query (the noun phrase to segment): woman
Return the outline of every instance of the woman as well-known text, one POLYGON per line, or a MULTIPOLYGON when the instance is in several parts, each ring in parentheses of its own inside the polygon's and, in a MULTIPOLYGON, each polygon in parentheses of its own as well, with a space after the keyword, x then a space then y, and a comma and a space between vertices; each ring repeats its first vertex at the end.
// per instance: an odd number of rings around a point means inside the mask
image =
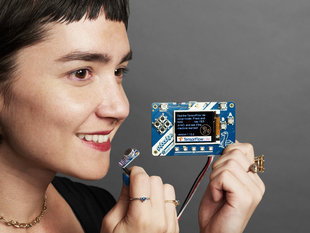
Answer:
MULTIPOLYGON (((111 141, 117 130, 129 112, 129 104, 122 86, 122 78, 132 54, 126 32, 128 21, 128 2, 124 0, 79 0, 1 0, 0 26, 1 34, 0 78, 1 82, 0 111, 1 140, 0 151, 0 220, 5 224, 0 224, 0 232, 73 232, 179 232, 174 204, 164 202, 176 199, 172 185, 162 183, 159 177, 149 177, 141 167, 131 168, 130 185, 125 184, 117 204, 107 191, 72 182, 63 178, 54 178, 57 172, 87 180, 101 179, 108 172, 111 141), (140 197, 149 197, 144 202, 134 199, 140 197)), ((245 226, 264 193, 264 185, 256 174, 247 171, 254 159, 253 149, 247 144, 236 143, 226 149, 222 157, 214 163, 210 184, 201 202, 199 213, 201 232, 242 232, 245 226)))

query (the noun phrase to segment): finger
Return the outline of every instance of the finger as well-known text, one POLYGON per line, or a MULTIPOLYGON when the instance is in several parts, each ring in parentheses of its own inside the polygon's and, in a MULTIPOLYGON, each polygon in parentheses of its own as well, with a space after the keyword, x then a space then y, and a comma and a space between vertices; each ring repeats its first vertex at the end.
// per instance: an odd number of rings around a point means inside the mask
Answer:
POLYGON ((128 182, 129 182, 129 175, 123 173, 123 184, 120 196, 117 203, 118 207, 119 216, 120 215, 125 216, 127 212, 130 201, 128 182))
POLYGON ((123 175, 123 186, 121 192, 121 194, 116 204, 108 213, 103 220, 102 225, 103 232, 112 232, 116 225, 126 216, 128 209, 130 201, 129 200, 129 188, 125 180, 128 180, 128 175, 124 174, 123 175))
POLYGON ((260 188, 261 184, 261 180, 257 174, 251 173, 251 174, 244 170, 244 169, 240 164, 239 162, 233 159, 229 159, 231 160, 227 160, 223 163, 222 163, 214 169, 210 175, 210 180, 212 180, 220 174, 225 171, 228 171, 234 175, 238 181, 244 185, 249 187, 252 190, 256 192, 260 192, 263 196, 264 191, 260 188))
POLYGON ((222 170, 229 169, 228 170, 232 171, 230 172, 237 171, 236 168, 241 169, 236 175, 237 178, 243 183, 245 182, 243 178, 247 178, 249 177, 253 180, 263 194, 265 192, 265 188, 264 184, 260 178, 257 173, 248 172, 250 167, 254 162, 254 159, 251 162, 249 158, 254 158, 254 153, 253 147, 249 144, 245 143, 241 143, 237 144, 236 142, 236 145, 229 147, 224 151, 223 156, 221 156, 218 160, 214 162, 213 167, 213 172, 215 172, 216 173, 212 176, 216 176, 221 170, 216 171, 218 167, 219 168, 222 167, 222 170), (237 163, 241 166, 236 166, 238 165, 235 163, 237 163), (247 173, 247 175, 246 175, 242 173, 247 173))
POLYGON ((252 145, 248 143, 235 143, 226 147, 222 154, 222 155, 218 160, 213 163, 213 168, 214 168, 221 163, 224 162, 229 159, 233 158, 237 159, 244 168, 246 170, 248 170, 249 166, 254 163, 254 150, 252 145))
POLYGON ((156 213, 157 217, 161 218, 164 222, 166 220, 164 202, 164 192, 163 183, 161 178, 157 176, 151 176, 150 179, 151 188, 150 186, 151 192, 151 194, 150 199, 151 197, 151 202, 154 213, 156 213))
POLYGON ((226 170, 232 173, 242 184, 247 185, 253 182, 249 176, 247 175, 245 170, 241 164, 233 158, 230 159, 227 159, 223 162, 216 166, 217 167, 213 169, 210 175, 210 180, 212 180, 216 177, 221 173, 226 170))
POLYGON ((229 171, 225 171, 220 174, 210 183, 210 187, 213 199, 216 202, 223 200, 224 205, 222 206, 221 211, 225 216, 225 213, 231 213, 227 215, 230 216, 232 212, 238 220, 238 218, 243 219, 243 224, 246 224, 262 197, 256 193, 253 193, 251 189, 248 189, 248 187, 241 184, 237 178, 231 173, 229 171), (225 190, 225 195, 223 194, 225 190))
POLYGON ((128 212, 131 216, 132 217, 138 218, 145 213, 150 213, 149 209, 151 208, 151 203, 149 199, 150 197, 150 179, 146 172, 145 172, 143 168, 139 167, 132 167, 131 170, 130 178, 129 195, 131 199, 128 212), (147 198, 145 199, 140 200, 142 199, 131 200, 134 198, 147 198))
POLYGON ((226 170, 219 174, 209 183, 210 187, 210 190, 212 194, 212 197, 215 202, 219 202, 221 200, 225 197, 230 206, 235 208, 236 207, 240 204, 240 200, 246 199, 247 198, 251 196, 251 193, 248 193, 249 189, 245 189, 245 187, 230 171, 226 170), (224 193, 225 191, 225 195, 224 197, 224 193))
POLYGON ((254 149, 252 145, 248 143, 236 143, 231 145, 226 148, 228 150, 224 151, 224 153, 228 153, 230 157, 232 155, 238 159, 242 159, 238 161, 244 161, 242 164, 243 164, 243 168, 247 171, 249 176, 254 180, 260 189, 263 194, 265 191, 265 186, 258 174, 250 172, 248 172, 250 167, 254 162, 255 158, 254 149), (238 150, 242 151, 242 152, 248 160, 250 162, 245 162, 242 155, 238 153, 238 150))
POLYGON ((255 160, 249 160, 249 159, 243 151, 244 150, 242 150, 238 148, 232 148, 224 152, 223 155, 214 162, 212 167, 213 167, 214 170, 217 167, 230 160, 235 160, 243 167, 244 171, 247 171, 249 167, 254 161, 255 160))
POLYGON ((152 176, 150 177, 151 191, 152 219, 157 221, 156 222, 156 228, 153 227, 153 231, 156 232, 170 232, 166 230, 168 225, 166 212, 164 202, 165 198, 164 193, 164 186, 162 180, 159 176, 152 176))
POLYGON ((254 149, 252 145, 248 143, 241 143, 237 142, 237 143, 232 144, 228 146, 224 149, 223 154, 224 155, 232 150, 237 149, 242 151, 245 156, 250 160, 248 161, 254 161, 254 149))
POLYGON ((174 201, 176 199, 174 187, 173 186, 169 184, 165 184, 164 187, 164 191, 165 201, 167 201, 169 202, 165 203, 166 215, 167 216, 168 230, 167 232, 179 232, 179 227, 177 217, 176 207, 175 203, 169 201, 174 201))
POLYGON ((259 193, 245 185, 243 185, 230 171, 226 170, 217 175, 213 180, 209 182, 208 188, 203 198, 205 200, 202 201, 200 213, 203 218, 205 222, 201 221, 200 224, 206 226, 208 223, 208 219, 212 218, 217 215, 221 215, 221 219, 227 219, 227 221, 231 220, 232 225, 236 223, 241 225, 240 229, 244 229, 245 225, 249 219, 262 197, 259 193), (214 203, 210 202, 208 197, 210 193, 214 203))

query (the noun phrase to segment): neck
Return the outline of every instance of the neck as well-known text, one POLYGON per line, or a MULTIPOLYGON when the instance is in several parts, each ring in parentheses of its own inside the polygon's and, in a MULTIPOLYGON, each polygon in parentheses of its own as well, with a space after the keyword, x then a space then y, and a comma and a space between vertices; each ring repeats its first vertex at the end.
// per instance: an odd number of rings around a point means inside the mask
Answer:
POLYGON ((17 159, 13 157, 9 158, 0 153, 0 169, 1 173, 0 178, 0 216, 10 220, 28 223, 35 219, 40 213, 42 209, 43 200, 46 190, 56 173, 46 169, 41 168, 32 162, 25 159, 17 159))

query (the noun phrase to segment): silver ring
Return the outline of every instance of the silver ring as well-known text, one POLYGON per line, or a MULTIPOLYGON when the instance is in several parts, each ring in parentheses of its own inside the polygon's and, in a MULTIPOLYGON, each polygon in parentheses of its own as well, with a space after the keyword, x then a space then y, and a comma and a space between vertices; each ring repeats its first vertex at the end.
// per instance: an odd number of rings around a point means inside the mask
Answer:
POLYGON ((139 201, 144 202, 146 200, 150 200, 150 198, 148 197, 141 197, 139 198, 130 198, 130 201, 137 200, 141 200, 139 201))

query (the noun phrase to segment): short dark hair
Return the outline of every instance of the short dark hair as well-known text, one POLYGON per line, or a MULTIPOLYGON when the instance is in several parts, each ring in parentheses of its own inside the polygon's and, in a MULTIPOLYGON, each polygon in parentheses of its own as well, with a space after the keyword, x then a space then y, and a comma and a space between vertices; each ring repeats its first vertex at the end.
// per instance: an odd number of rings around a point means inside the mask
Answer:
POLYGON ((96 19, 103 11, 107 20, 115 21, 124 23, 127 29, 128 25, 129 9, 129 0, 0 0, 0 94, 4 95, 5 102, 9 101, 6 96, 9 95, 11 79, 16 67, 16 56, 19 51, 24 48, 38 43, 44 40, 47 29, 46 25, 52 22, 65 23, 69 23, 81 20, 84 16, 87 19, 96 19))

